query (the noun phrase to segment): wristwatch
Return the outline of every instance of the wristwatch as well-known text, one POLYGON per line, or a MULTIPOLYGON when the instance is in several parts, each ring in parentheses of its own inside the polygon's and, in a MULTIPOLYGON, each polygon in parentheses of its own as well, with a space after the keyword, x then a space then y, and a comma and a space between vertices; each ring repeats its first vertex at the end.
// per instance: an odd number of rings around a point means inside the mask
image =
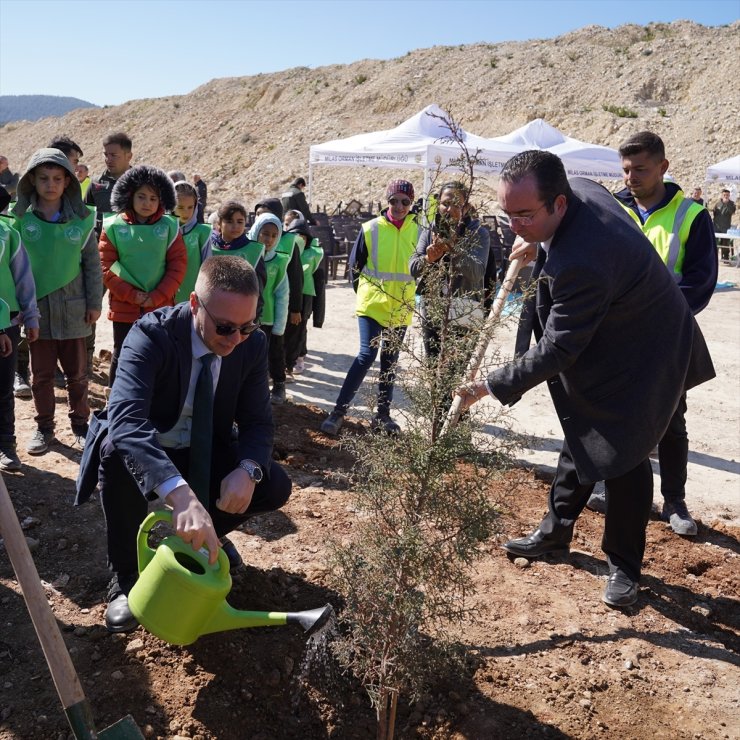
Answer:
POLYGON ((261 468, 258 464, 251 460, 241 460, 237 467, 244 470, 255 483, 260 483, 263 478, 263 473, 261 468))

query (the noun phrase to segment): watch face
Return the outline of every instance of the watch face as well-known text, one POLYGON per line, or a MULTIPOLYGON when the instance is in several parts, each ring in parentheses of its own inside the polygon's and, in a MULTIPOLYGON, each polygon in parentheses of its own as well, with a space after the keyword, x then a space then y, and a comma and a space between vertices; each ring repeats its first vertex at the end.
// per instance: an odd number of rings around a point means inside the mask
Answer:
POLYGON ((238 466, 247 472, 250 477, 254 482, 258 483, 263 479, 263 474, 261 468, 257 465, 253 463, 249 462, 243 462, 238 466))

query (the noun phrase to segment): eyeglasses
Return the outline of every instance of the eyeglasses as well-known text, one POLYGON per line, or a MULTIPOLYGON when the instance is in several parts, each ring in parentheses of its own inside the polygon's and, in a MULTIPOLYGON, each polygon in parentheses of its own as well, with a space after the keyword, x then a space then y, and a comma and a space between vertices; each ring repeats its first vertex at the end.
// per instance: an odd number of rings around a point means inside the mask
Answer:
POLYGON ((261 326, 260 325, 259 321, 253 321, 243 325, 236 327, 229 324, 219 324, 209 312, 205 303, 196 294, 196 298, 200 306, 202 306, 211 320, 212 320, 215 326, 216 333, 221 336, 231 336, 237 331, 243 336, 248 336, 261 326))
POLYGON ((506 214, 509 219, 511 227, 517 225, 521 226, 528 226, 532 225, 535 216, 540 210, 548 205, 547 203, 543 203, 541 206, 534 211, 528 216, 510 216, 507 212, 506 214))
POLYGON ((402 198, 400 199, 391 197, 388 201, 390 205, 394 206, 399 204, 403 206, 408 206, 411 204, 411 200, 407 198, 402 198))

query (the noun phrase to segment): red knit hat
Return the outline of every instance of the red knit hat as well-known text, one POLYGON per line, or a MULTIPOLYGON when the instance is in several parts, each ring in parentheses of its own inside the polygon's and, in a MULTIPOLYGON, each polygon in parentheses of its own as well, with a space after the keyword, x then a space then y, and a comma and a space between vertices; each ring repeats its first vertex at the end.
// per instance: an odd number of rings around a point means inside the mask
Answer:
POLYGON ((400 179, 389 181, 386 192, 386 198, 389 199, 396 193, 401 193, 407 196, 412 202, 414 199, 414 186, 408 181, 400 179))

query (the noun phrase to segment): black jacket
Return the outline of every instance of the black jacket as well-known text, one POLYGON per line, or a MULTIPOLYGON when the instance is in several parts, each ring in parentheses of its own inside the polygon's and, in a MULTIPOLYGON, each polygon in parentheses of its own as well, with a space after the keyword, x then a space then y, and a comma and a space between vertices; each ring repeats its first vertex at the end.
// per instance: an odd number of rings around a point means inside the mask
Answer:
POLYGON ((305 195, 301 189, 296 186, 291 186, 287 191, 282 194, 281 201, 284 213, 290 210, 295 210, 300 212, 304 217, 308 224, 314 224, 305 195))
POLYGON ((536 316, 541 332, 538 344, 488 376, 489 389, 503 404, 514 404, 527 390, 547 381, 581 484, 622 476, 645 459, 664 434, 682 393, 716 375, 704 339, 679 289, 652 245, 606 189, 589 180, 577 178, 570 181, 575 194, 551 241, 549 252, 539 249, 536 316))
POLYGON ((106 170, 98 179, 92 180, 88 189, 85 200, 86 204, 95 206, 96 210, 96 221, 95 228, 99 239, 101 237, 103 218, 113 212, 111 202, 111 198, 113 189, 118 179, 113 177, 106 170))

